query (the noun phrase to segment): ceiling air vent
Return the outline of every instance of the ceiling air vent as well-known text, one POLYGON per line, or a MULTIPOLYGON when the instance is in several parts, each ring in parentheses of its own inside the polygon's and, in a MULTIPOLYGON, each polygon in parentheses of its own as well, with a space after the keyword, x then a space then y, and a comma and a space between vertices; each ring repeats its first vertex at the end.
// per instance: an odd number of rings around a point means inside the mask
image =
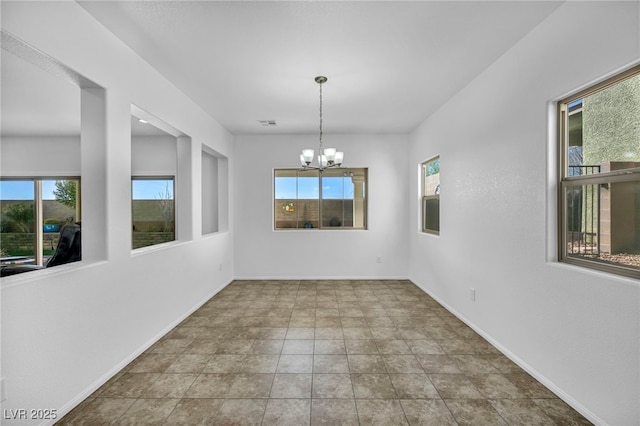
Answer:
POLYGON ((276 121, 274 120, 258 120, 261 126, 267 127, 271 127, 276 126, 276 121))

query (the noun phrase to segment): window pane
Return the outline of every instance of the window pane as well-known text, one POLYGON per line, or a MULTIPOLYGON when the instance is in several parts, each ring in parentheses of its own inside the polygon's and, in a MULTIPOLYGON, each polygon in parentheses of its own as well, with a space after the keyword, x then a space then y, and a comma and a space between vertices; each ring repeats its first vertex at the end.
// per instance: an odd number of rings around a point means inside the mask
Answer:
POLYGON ((175 240, 175 216, 174 193, 174 182, 173 178, 159 179, 143 179, 133 178, 132 183, 132 191, 133 239, 132 245, 134 249, 175 240))
POLYGON ((570 186, 565 189, 565 203, 566 215, 565 232, 566 252, 568 257, 595 260, 603 263, 623 266, 640 269, 640 181, 570 186))
POLYGON ((596 92, 567 104, 567 133, 568 141, 566 149, 568 170, 566 172, 567 176, 579 176, 640 167, 640 97, 640 73, 630 78, 623 80, 596 92))
POLYGON ((63 179, 59 180, 42 180, 43 214, 43 243, 42 252, 45 265, 48 259, 53 255, 57 246, 61 227, 67 223, 74 223, 80 220, 79 187, 79 181, 75 179, 63 179))
POLYGON ((366 204, 365 195, 365 169, 331 169, 324 171, 322 178, 322 209, 323 227, 332 228, 340 227, 345 228, 365 228, 365 210, 366 204))
POLYGON ((0 184, 0 250, 3 264, 16 263, 28 263, 33 264, 35 260, 35 238, 34 234, 35 228, 34 223, 35 219, 34 210, 34 180, 2 180, 0 184))
POLYGON ((297 205, 295 209, 296 221, 296 228, 305 229, 315 229, 319 228, 319 212, 320 208, 319 201, 319 171, 297 171, 296 189, 297 205))
POLYGON ((427 161, 422 164, 423 171, 422 192, 423 197, 422 208, 422 231, 432 233, 438 234, 440 229, 439 213, 440 181, 440 161, 439 156, 427 161))
POLYGON ((288 169, 274 170, 274 211, 275 229, 285 229, 289 228, 304 229, 329 228, 366 228, 366 169, 327 169, 321 174, 316 170, 303 171, 288 169), (322 210, 322 221, 320 224, 320 210, 322 210))

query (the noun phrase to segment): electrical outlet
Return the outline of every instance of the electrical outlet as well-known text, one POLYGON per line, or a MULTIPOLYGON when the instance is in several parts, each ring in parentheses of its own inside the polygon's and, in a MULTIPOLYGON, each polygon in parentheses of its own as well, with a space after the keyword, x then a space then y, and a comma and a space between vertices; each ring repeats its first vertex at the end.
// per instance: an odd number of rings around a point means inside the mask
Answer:
POLYGON ((376 257, 376 263, 382 263, 382 257, 376 257))
POLYGON ((0 378, 0 402, 2 402, 6 401, 7 397, 6 392, 5 378, 0 378))
POLYGON ((475 288, 470 288, 470 297, 471 301, 475 301, 476 299, 476 292, 475 288))
POLYGON ((219 271, 222 271, 223 267, 222 263, 220 263, 219 266, 219 271))

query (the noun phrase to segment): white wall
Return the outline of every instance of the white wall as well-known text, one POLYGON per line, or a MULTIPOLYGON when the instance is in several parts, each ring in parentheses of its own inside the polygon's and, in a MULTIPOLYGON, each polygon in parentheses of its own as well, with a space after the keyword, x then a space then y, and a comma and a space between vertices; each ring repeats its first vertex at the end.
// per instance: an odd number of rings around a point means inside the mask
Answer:
MULTIPOLYGON (((232 137, 188 98, 102 27, 75 2, 2 2, 2 28, 28 44, 53 57, 105 89, 83 90, 83 114, 99 112, 106 122, 83 126, 82 136, 93 134, 95 138, 81 140, 83 219, 83 262, 2 279, 1 300, 2 354, 0 375, 4 377, 8 399, 2 403, 2 410, 41 408, 57 409, 61 416, 89 394, 181 319, 233 279, 233 234, 227 230, 201 238, 201 154, 203 147, 230 158, 232 137), (180 199, 193 202, 186 210, 189 239, 132 254, 130 238, 131 227, 130 188, 131 165, 130 122, 131 103, 137 105, 190 137, 185 163, 189 169, 190 192, 180 199)), ((11 421, 3 419, 2 424, 36 424, 40 421, 11 421)), ((234 229, 232 222, 225 229, 234 229)), ((229 170, 234 168, 230 159, 229 170)))
POLYGON ((406 237, 408 230, 405 207, 408 201, 406 159, 407 135, 325 135, 324 145, 338 148, 345 152, 345 167, 368 167, 368 230, 273 230, 273 168, 299 168, 299 154, 303 148, 312 147, 317 151, 318 135, 276 135, 271 136, 239 136, 235 138, 234 157, 242 159, 242 167, 236 168, 234 177, 235 187, 235 276, 239 278, 405 278, 407 269, 407 250, 406 237), (376 263, 376 257, 382 257, 382 263, 376 263))
POLYGON ((167 136, 132 136, 131 168, 133 176, 175 176, 177 173, 177 138, 167 134, 167 136))
POLYGON ((567 2, 421 125, 410 137, 411 195, 409 204, 410 278, 485 335, 594 422, 622 426, 639 424, 640 310, 640 287, 637 280, 625 279, 555 263, 555 126, 548 131, 554 110, 550 102, 640 58, 639 2, 567 2), (439 237, 419 233, 419 162, 436 154, 441 154, 441 232, 439 237), (472 302, 468 291, 475 287, 478 299, 472 302))
POLYGON ((0 169, 3 177, 17 176, 44 177, 67 176, 78 176, 81 170, 80 151, 80 138, 78 134, 68 136, 24 136, 2 137, 1 146, 0 169))

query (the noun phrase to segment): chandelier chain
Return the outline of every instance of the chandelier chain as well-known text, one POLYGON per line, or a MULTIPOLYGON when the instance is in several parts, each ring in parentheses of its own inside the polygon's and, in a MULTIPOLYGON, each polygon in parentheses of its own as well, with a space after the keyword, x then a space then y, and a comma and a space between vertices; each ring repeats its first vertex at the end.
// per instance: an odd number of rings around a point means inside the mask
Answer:
POLYGON ((320 88, 319 93, 320 93, 319 98, 319 149, 319 153, 321 153, 322 147, 323 125, 323 114, 322 93, 322 83, 319 84, 320 88))

